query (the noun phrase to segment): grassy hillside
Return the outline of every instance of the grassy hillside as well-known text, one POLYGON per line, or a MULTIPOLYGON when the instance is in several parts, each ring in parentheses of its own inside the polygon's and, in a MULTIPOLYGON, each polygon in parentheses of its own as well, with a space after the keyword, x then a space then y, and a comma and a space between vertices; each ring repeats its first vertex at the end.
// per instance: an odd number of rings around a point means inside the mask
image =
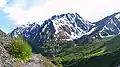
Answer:
MULTIPOLYGON (((117 66, 120 62, 120 56, 119 58, 120 54, 120 35, 117 36, 113 38, 111 37, 112 38, 98 39, 90 43, 83 45, 78 45, 71 43, 71 46, 70 43, 68 47, 65 47, 69 44, 65 43, 61 46, 59 41, 59 43, 55 43, 53 44, 58 46, 56 48, 52 47, 47 48, 46 50, 49 49, 48 51, 49 53, 49 50, 53 49, 54 51, 54 49, 57 50, 51 53, 53 55, 50 58, 53 63, 61 67, 116 67, 116 64, 117 66), (56 52, 57 51, 59 52, 56 52)), ((49 44, 51 43, 46 43, 49 44)))

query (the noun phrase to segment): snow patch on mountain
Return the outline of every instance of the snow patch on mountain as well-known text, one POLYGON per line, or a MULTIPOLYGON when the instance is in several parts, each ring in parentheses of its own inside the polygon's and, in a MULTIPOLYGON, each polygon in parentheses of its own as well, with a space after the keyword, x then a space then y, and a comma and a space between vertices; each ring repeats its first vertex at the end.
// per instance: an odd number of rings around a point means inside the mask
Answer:
POLYGON ((117 14, 115 17, 120 21, 120 14, 117 14))

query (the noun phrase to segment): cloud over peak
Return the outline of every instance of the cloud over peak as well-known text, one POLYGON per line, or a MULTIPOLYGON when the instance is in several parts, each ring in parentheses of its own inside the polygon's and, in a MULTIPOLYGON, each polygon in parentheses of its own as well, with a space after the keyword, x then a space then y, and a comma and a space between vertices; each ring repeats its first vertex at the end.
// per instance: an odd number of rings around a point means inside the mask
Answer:
MULTIPOLYGON (((96 21, 106 16, 107 15, 112 14, 112 13, 120 11, 119 7, 120 5, 120 0, 11 0, 15 2, 13 4, 9 6, 7 4, 5 7, 6 0, 0 0, 3 1, 4 1, 2 7, 5 6, 4 10, 3 10, 4 12, 10 14, 7 16, 15 22, 15 24, 22 25, 20 24, 25 24, 29 22, 37 22, 42 21, 51 17, 52 15, 65 13, 72 12, 76 12, 78 13, 85 19, 93 21, 96 21)), ((1 2, 0 3, 1 5, 1 2)))

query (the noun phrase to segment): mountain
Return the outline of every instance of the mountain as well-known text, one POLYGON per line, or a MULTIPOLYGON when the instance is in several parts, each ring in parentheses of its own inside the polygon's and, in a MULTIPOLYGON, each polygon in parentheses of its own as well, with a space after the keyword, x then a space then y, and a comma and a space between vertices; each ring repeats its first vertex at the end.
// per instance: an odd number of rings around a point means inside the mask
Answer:
POLYGON ((118 12, 113 14, 109 16, 108 16, 101 20, 97 22, 90 22, 83 19, 79 14, 75 13, 70 13, 58 15, 55 15, 50 18, 49 19, 42 22, 36 23, 38 22, 35 22, 31 24, 30 23, 25 25, 20 26, 13 30, 10 34, 10 36, 15 37, 19 35, 19 34, 23 36, 23 38, 29 42, 33 48, 35 50, 32 52, 36 52, 40 50, 39 49, 42 45, 44 43, 48 40, 51 39, 59 40, 74 41, 77 43, 85 43, 95 39, 100 38, 108 37, 120 34, 120 19, 119 21, 120 12, 118 12))
POLYGON ((97 22, 95 22, 94 30, 91 30, 91 33, 88 35, 84 35, 80 38, 76 39, 75 42, 79 43, 83 43, 88 42, 94 39, 98 38, 102 38, 114 36, 120 34, 120 12, 118 12, 113 14, 109 16, 108 16, 97 22))
POLYGON ((120 15, 120 12, 116 13, 115 13, 109 16, 108 16, 101 20, 96 23, 97 30, 98 28, 99 30, 99 36, 103 38, 106 37, 113 36, 119 34, 120 34, 120 17, 119 19, 120 15))
MULTIPOLYGON (((50 18, 49 19, 44 21, 42 25, 41 25, 38 23, 29 24, 21 26, 22 27, 17 27, 16 29, 12 31, 10 35, 14 36, 20 34, 21 34, 26 38, 27 38, 31 35, 33 34, 35 35, 31 37, 34 38, 32 37, 36 38, 37 34, 35 33, 40 33, 37 35, 46 35, 42 33, 47 31, 45 29, 49 28, 51 33, 54 33, 54 36, 58 38, 56 39, 70 40, 79 38, 84 35, 86 34, 90 34, 87 32, 90 32, 90 28, 91 30, 93 26, 94 28, 94 24, 90 23, 92 22, 86 21, 76 13, 75 14, 71 13, 69 13, 67 14, 55 15, 50 18)), ((45 37, 41 37, 42 39, 45 37)))

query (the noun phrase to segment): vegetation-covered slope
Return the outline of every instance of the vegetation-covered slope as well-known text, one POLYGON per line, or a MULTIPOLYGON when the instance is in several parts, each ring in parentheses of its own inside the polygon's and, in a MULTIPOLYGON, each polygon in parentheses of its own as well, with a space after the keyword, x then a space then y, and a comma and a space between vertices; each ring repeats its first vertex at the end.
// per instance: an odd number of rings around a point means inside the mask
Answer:
POLYGON ((50 58, 53 63, 59 66, 68 67, 116 67, 119 63, 120 65, 120 56, 119 58, 120 54, 120 35, 117 36, 113 38, 114 37, 112 37, 101 39, 97 39, 92 42, 89 43, 84 45, 78 45, 73 43, 57 42, 53 42, 51 41, 45 44, 44 49, 46 50, 42 53, 46 56, 50 58), (49 52, 49 56, 48 54, 49 52), (55 46, 52 46, 53 45, 55 46), (50 56, 51 55, 53 56, 50 56))

